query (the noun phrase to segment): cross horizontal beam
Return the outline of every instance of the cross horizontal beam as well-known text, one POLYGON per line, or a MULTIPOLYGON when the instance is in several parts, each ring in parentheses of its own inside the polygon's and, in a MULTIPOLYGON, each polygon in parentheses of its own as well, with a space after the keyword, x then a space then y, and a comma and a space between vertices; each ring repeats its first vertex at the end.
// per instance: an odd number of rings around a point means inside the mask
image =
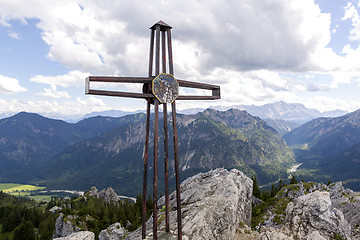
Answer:
MULTIPOLYGON (((90 82, 100 82, 123 83, 137 83, 150 84, 155 77, 116 77, 94 76, 90 76, 86 78, 85 89, 86 94, 96 95, 115 96, 120 97, 139 98, 146 99, 155 97, 150 93, 137 93, 116 91, 100 90, 90 89, 90 82)), ((213 95, 209 96, 186 95, 178 96, 177 100, 211 100, 220 99, 220 87, 216 85, 207 84, 189 81, 177 79, 180 87, 185 87, 189 88, 211 90, 213 95)))

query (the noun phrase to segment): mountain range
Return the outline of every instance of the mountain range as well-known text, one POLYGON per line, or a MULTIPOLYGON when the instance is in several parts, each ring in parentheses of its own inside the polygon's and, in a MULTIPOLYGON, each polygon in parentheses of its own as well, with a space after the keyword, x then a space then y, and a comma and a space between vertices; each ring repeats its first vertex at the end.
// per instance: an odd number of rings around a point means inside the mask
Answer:
MULTIPOLYGON (((0 120, 0 163, 3 167, 0 173, 2 182, 17 181, 28 182, 45 185, 50 188, 85 189, 95 185, 101 188, 105 186, 112 186, 118 193, 132 195, 138 194, 142 184, 143 156, 145 129, 144 117, 142 113, 116 118, 98 116, 86 119, 74 124, 58 120, 49 119, 36 114, 26 113, 20 113, 11 117, 0 120)), ((210 109, 194 115, 178 115, 178 128, 181 177, 183 179, 196 173, 210 170, 219 167, 239 169, 251 176, 257 174, 259 182, 269 182, 287 176, 287 171, 295 162, 294 156, 279 133, 259 118, 251 116, 247 112, 233 109, 223 112, 210 109)), ((171 181, 174 180, 173 146, 170 140, 169 149, 170 171, 171 181)), ((160 138, 159 163, 159 169, 163 169, 163 161, 162 138, 160 138)), ((153 153, 153 133, 150 132, 150 153, 153 153)), ((149 169, 151 176, 152 166, 152 154, 150 154, 149 169)), ((159 180, 163 175, 163 171, 159 170, 159 180)), ((172 129, 170 121, 167 129, 172 129)), ((169 140, 173 136, 169 131, 169 140)), ((160 136, 164 135, 160 129, 160 136)))
MULTIPOLYGON (((263 119, 283 120, 298 124, 299 125, 316 118, 323 117, 336 117, 341 116, 347 113, 346 111, 340 110, 321 112, 319 110, 305 107, 303 104, 297 103, 289 103, 282 101, 261 105, 244 105, 222 106, 218 106, 210 107, 216 110, 223 111, 230 109, 237 109, 246 111, 253 116, 257 116, 263 119)), ((44 113, 40 115, 55 119, 63 120, 68 122, 75 123, 83 119, 97 116, 114 117, 120 117, 131 114, 142 113, 146 112, 143 110, 133 111, 107 110, 109 111, 95 112, 88 113, 82 116, 78 115, 71 115, 67 116, 59 113, 44 113)), ((191 115, 204 111, 206 108, 192 108, 188 109, 178 110, 179 113, 191 115)), ((6 112, 0 113, 0 119, 3 118, 9 117, 17 113, 6 112)))
POLYGON ((303 163, 303 173, 305 176, 310 172, 314 175, 331 177, 333 180, 344 181, 346 185, 354 189, 359 189, 360 183, 360 176, 359 172, 360 166, 360 109, 346 115, 334 118, 319 118, 308 122, 288 133, 284 137, 288 145, 293 147, 297 160, 303 163))
MULTIPOLYGON (((251 115, 244 110, 232 109, 222 111, 208 109, 198 113, 186 115, 181 113, 177 115, 181 179, 219 167, 230 169, 235 167, 250 176, 256 175, 260 184, 267 184, 288 176, 288 170, 296 164, 303 163, 296 173, 300 178, 325 182, 329 179, 343 181, 346 186, 359 189, 360 177, 358 172, 360 161, 360 110, 338 117, 318 118, 310 121, 292 130, 287 125, 291 122, 275 119, 263 119, 251 115), (279 129, 288 129, 281 134, 279 129)), ((22 112, 0 120, 0 182, 16 182, 42 184, 50 188, 87 189, 94 185, 100 188, 111 186, 120 194, 133 195, 138 194, 142 184, 143 156, 145 129, 145 114, 140 113, 117 117, 109 117, 97 116, 84 119, 76 123, 69 123, 44 117, 38 114, 22 112)), ((163 145, 162 120, 160 115, 159 124, 159 179, 163 178, 163 145)), ((174 183, 174 170, 171 119, 168 123, 169 138, 170 182, 174 183)), ((150 132, 149 169, 149 190, 151 183, 154 132, 150 132)), ((160 179, 159 188, 163 184, 160 179)))

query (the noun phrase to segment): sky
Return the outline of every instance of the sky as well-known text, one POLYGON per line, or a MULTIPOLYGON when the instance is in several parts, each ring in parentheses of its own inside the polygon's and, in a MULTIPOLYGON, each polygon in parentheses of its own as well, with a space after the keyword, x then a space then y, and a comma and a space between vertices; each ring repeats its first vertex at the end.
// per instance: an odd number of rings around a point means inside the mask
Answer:
MULTIPOLYGON (((62 116, 68 118, 76 118, 90 112, 113 110, 133 111, 146 108, 146 100, 85 95, 85 77, 94 75, 143 77, 148 75, 150 27, 160 20, 172 26, 174 76, 179 79, 215 84, 221 86, 221 100, 211 101, 177 101, 177 109, 182 109, 214 106, 251 105, 261 105, 278 101, 285 101, 289 103, 300 103, 323 112, 339 109, 351 112, 360 108, 360 0, 213 0, 207 1, 185 0, 139 0, 135 1, 93 0, 0 0, 0 114, 16 113, 21 111, 34 112, 49 116, 62 116)), ((114 84, 99 87, 115 90, 141 92, 141 84, 114 84)), ((182 89, 181 94, 205 94, 201 91, 182 89)))

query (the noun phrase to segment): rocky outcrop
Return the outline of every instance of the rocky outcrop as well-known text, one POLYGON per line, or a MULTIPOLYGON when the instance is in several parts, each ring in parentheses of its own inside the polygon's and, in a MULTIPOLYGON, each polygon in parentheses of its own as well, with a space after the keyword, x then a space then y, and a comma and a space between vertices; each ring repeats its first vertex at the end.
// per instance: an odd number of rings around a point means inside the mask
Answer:
MULTIPOLYGON (((56 219, 55 224, 55 231, 53 237, 53 238, 57 238, 64 237, 68 236, 73 233, 76 232, 80 231, 80 229, 73 225, 70 221, 66 220, 63 213, 60 213, 58 218, 56 219)), ((71 216, 70 214, 69 216, 71 216)))
POLYGON ((346 220, 353 226, 351 227, 359 227, 360 223, 360 194, 359 192, 355 192, 350 189, 346 188, 344 188, 341 182, 336 182, 338 183, 331 184, 329 187, 330 194, 332 202, 334 206, 342 211, 346 220))
POLYGON ((99 240, 122 240, 126 233, 126 230, 123 228, 122 227, 120 223, 116 223, 111 225, 106 229, 101 231, 99 235, 99 240))
MULTIPOLYGON (((252 180, 239 171, 234 169, 230 171, 223 169, 218 169, 205 173, 201 173, 185 180, 181 185, 182 227, 183 239, 208 239, 234 239, 236 229, 240 222, 250 225, 251 220, 252 184, 252 180)), ((173 238, 176 239, 177 230, 176 213, 176 196, 174 191, 170 196, 170 230, 173 238)), ((165 228, 164 213, 159 213, 159 228, 160 234, 165 228)), ((141 229, 139 229, 124 239, 141 239, 141 229)), ((147 232, 151 236, 152 217, 147 224, 147 232)), ((158 208, 163 208, 165 199, 161 198, 158 202, 158 208)))
POLYGON ((87 231, 81 231, 79 232, 75 232, 65 237, 55 238, 52 240, 95 240, 95 234, 93 232, 87 231))
POLYGON ((350 239, 351 233, 351 229, 343 214, 340 210, 333 207, 330 198, 329 192, 322 192, 316 191, 299 197, 293 202, 289 203, 286 209, 286 215, 285 226, 289 231, 293 233, 296 239, 313 239, 311 236, 320 234, 322 237, 329 238, 339 234, 344 239, 350 239))
POLYGON ((277 195, 273 203, 268 209, 263 219, 263 223, 260 225, 260 237, 255 239, 267 239, 269 240, 282 239, 284 234, 290 239, 302 240, 309 239, 333 239, 340 236, 344 239, 360 239, 359 223, 360 215, 360 193, 344 188, 340 182, 327 185, 319 183, 302 183, 290 185, 283 188, 277 195), (281 206, 285 206, 282 210, 281 206))
MULTIPOLYGON (((279 229, 273 228, 269 227, 271 228, 268 228, 262 229, 262 232, 258 238, 255 239, 262 240, 294 240, 293 237, 287 235, 280 231, 279 229)), ((314 238, 313 240, 315 240, 314 238)), ((317 240, 319 240, 318 238, 317 240)))
POLYGON ((116 203, 120 201, 120 199, 114 190, 110 187, 106 188, 99 192, 97 188, 93 186, 89 191, 85 193, 85 196, 93 196, 98 198, 102 198, 106 203, 116 203))
POLYGON ((89 191, 85 193, 85 196, 93 196, 97 197, 99 193, 98 189, 94 186, 89 190, 89 191))
POLYGON ((107 203, 116 203, 120 201, 120 199, 114 190, 110 187, 104 189, 98 193, 97 197, 100 198, 101 198, 107 203))

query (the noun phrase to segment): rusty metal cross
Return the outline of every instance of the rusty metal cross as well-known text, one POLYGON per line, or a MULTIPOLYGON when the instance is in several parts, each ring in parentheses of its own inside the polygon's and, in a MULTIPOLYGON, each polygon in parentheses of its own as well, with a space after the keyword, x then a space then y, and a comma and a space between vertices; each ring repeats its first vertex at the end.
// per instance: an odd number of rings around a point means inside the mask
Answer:
POLYGON ((150 113, 151 104, 154 104, 154 131, 153 196, 153 239, 157 239, 157 210, 158 182, 157 173, 158 169, 157 165, 158 157, 158 126, 159 104, 163 104, 164 143, 164 160, 165 182, 165 226, 166 232, 170 232, 169 219, 169 195, 168 172, 168 145, 167 112, 167 103, 171 103, 174 149, 177 209, 178 239, 182 239, 181 208, 180 188, 178 140, 176 120, 176 111, 175 100, 211 100, 220 99, 220 87, 215 85, 206 84, 176 79, 174 77, 172 53, 171 30, 172 27, 161 21, 151 26, 149 66, 148 77, 118 77, 90 76, 86 78, 85 87, 85 94, 112 96, 135 98, 141 98, 147 100, 146 121, 146 126, 143 181, 142 224, 142 238, 145 239, 146 235, 146 206, 147 184, 148 155, 149 145, 150 113), (143 88, 142 93, 100 90, 91 89, 90 84, 92 82, 129 83, 143 83, 143 88), (179 95, 179 87, 212 90, 212 96, 183 95, 179 95), (166 44, 167 46, 169 73, 167 73, 166 48, 166 44), (155 67, 154 64, 154 44, 156 34, 155 51, 155 67), (160 58, 162 63, 162 71, 160 74, 160 58), (155 77, 153 74, 153 67, 155 70, 155 77), (160 46, 162 55, 160 57, 160 46), (160 42, 160 32, 161 34, 161 45, 160 42), (167 37, 167 45, 166 42, 166 35, 167 37))

